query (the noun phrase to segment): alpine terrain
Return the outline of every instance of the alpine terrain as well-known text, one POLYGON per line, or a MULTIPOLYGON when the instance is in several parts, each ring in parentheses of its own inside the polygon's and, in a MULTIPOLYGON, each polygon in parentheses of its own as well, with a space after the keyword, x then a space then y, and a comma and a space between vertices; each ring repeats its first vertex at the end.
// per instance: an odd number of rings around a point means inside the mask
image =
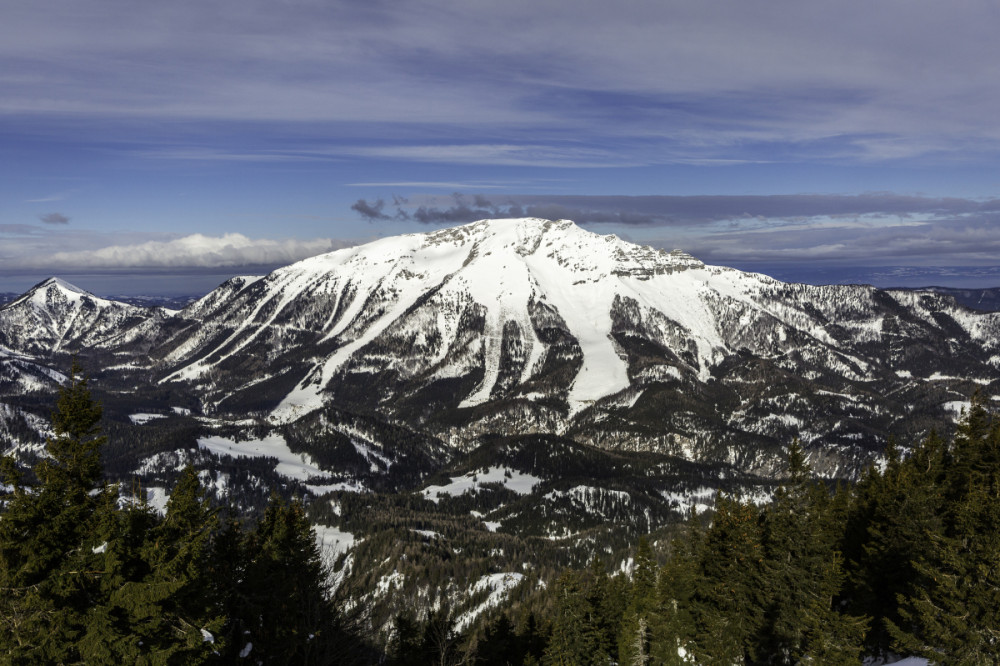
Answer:
POLYGON ((387 610, 416 594, 430 605, 442 593, 464 604, 465 622, 530 578, 544 579, 544 566, 585 561, 596 550, 615 556, 634 537, 678 522, 723 490, 766 502, 785 467, 787 447, 798 438, 814 475, 852 481, 881 456, 891 436, 907 447, 933 430, 948 431, 975 391, 988 401, 1000 399, 1000 313, 968 309, 946 294, 855 286, 808 286, 703 263, 680 250, 664 251, 589 232, 566 220, 504 219, 385 239, 307 259, 262 277, 236 277, 181 310, 139 307, 98 298, 54 277, 0 308, 0 446, 29 462, 41 452, 55 393, 76 354, 105 410, 105 470, 114 478, 132 481, 156 505, 189 463, 216 498, 251 513, 263 506, 269 493, 305 496, 334 562, 337 582, 358 603, 387 610), (444 587, 426 580, 430 559, 447 568, 444 587))

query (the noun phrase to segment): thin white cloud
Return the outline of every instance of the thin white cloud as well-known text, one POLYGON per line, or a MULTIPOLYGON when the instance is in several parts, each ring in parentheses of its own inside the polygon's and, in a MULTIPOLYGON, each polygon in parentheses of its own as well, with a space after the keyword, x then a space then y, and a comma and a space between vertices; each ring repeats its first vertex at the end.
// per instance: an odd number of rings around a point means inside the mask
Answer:
POLYGON ((435 162, 457 164, 477 164, 506 166, 581 168, 638 166, 645 163, 613 151, 539 144, 440 144, 436 145, 405 145, 344 148, 342 152, 367 157, 424 162, 435 162))
POLYGON ((25 203, 43 203, 61 201, 67 198, 78 191, 76 190, 67 190, 32 199, 26 199, 25 203))
POLYGON ((63 270, 177 269, 223 268, 262 265, 283 265, 352 245, 348 242, 331 239, 293 240, 252 239, 236 232, 216 237, 196 234, 169 240, 153 240, 130 245, 115 245, 94 249, 68 252, 40 253, 19 258, 9 258, 4 261, 6 269, 58 271, 63 270))
POLYGON ((468 189, 498 189, 510 186, 508 185, 485 184, 480 182, 439 181, 441 182, 429 181, 424 182, 418 181, 399 181, 395 182, 367 182, 347 183, 346 185, 352 187, 389 187, 412 188, 421 188, 455 190, 468 189))

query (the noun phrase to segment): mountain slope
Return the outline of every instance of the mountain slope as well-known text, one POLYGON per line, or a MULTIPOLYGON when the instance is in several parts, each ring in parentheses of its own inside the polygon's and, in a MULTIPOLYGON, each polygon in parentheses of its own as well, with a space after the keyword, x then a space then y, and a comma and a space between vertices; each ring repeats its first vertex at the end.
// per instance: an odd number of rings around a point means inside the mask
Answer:
MULTIPOLYGON (((41 368, 59 369, 59 354, 80 350, 91 357, 111 408, 168 415, 180 406, 206 419, 191 427, 213 430, 227 423, 256 423, 253 439, 319 418, 330 407, 367 419, 386 434, 397 426, 419 435, 423 475, 442 459, 432 441, 469 451, 488 436, 551 433, 609 450, 657 452, 699 462, 724 464, 767 476, 780 469, 784 448, 794 436, 802 439, 819 474, 852 478, 880 451, 890 434, 905 440, 948 425, 973 390, 1000 395, 1000 314, 969 311, 947 296, 927 292, 885 291, 863 286, 807 286, 705 264, 680 251, 666 252, 591 233, 565 220, 487 220, 435 232, 395 237, 311 258, 260 277, 236 277, 179 312, 139 308, 94 297, 58 280, 49 280, 0 310, 0 351, 6 347, 2 390, 6 397, 53 380, 41 368)), ((323 451, 323 442, 298 444, 314 458, 349 461, 350 455, 323 451)), ((391 441, 359 442, 360 447, 392 448, 391 441)), ((362 485, 380 485, 367 473, 362 485)))
POLYGON ((154 344, 155 372, 162 386, 185 386, 201 395, 204 411, 219 416, 253 413, 277 426, 334 404, 410 424, 460 447, 474 446, 477 438, 490 433, 554 432, 608 448, 658 450, 699 460, 714 459, 765 471, 773 467, 786 440, 798 434, 811 447, 824 473, 854 475, 891 432, 919 433, 948 418, 947 407, 979 386, 995 387, 1000 375, 1000 314, 970 312, 945 296, 916 292, 889 292, 861 286, 813 286, 781 283, 766 276, 706 265, 679 251, 665 252, 590 233, 567 221, 487 220, 437 232, 394 237, 308 259, 258 279, 236 279, 178 314, 154 344))

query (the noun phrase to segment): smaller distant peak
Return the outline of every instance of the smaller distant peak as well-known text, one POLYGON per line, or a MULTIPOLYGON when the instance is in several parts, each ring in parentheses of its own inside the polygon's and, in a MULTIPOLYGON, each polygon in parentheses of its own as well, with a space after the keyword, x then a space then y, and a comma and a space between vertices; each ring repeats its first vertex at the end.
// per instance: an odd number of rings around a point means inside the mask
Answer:
POLYGON ((58 277, 51 277, 38 285, 38 288, 45 288, 54 286, 71 293, 83 295, 89 295, 89 292, 70 283, 58 277))

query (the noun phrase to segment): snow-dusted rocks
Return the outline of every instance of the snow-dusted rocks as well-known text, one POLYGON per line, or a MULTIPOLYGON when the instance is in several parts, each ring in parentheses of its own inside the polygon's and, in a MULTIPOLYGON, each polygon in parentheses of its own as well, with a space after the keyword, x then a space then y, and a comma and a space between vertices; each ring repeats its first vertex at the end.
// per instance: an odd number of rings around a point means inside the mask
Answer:
POLYGON ((151 321, 160 322, 172 314, 160 308, 147 309, 97 297, 58 278, 50 278, 34 287, 19 298, 0 309, 0 352, 34 355, 44 355, 98 348, 107 349, 122 347, 149 333, 143 325, 151 321))

